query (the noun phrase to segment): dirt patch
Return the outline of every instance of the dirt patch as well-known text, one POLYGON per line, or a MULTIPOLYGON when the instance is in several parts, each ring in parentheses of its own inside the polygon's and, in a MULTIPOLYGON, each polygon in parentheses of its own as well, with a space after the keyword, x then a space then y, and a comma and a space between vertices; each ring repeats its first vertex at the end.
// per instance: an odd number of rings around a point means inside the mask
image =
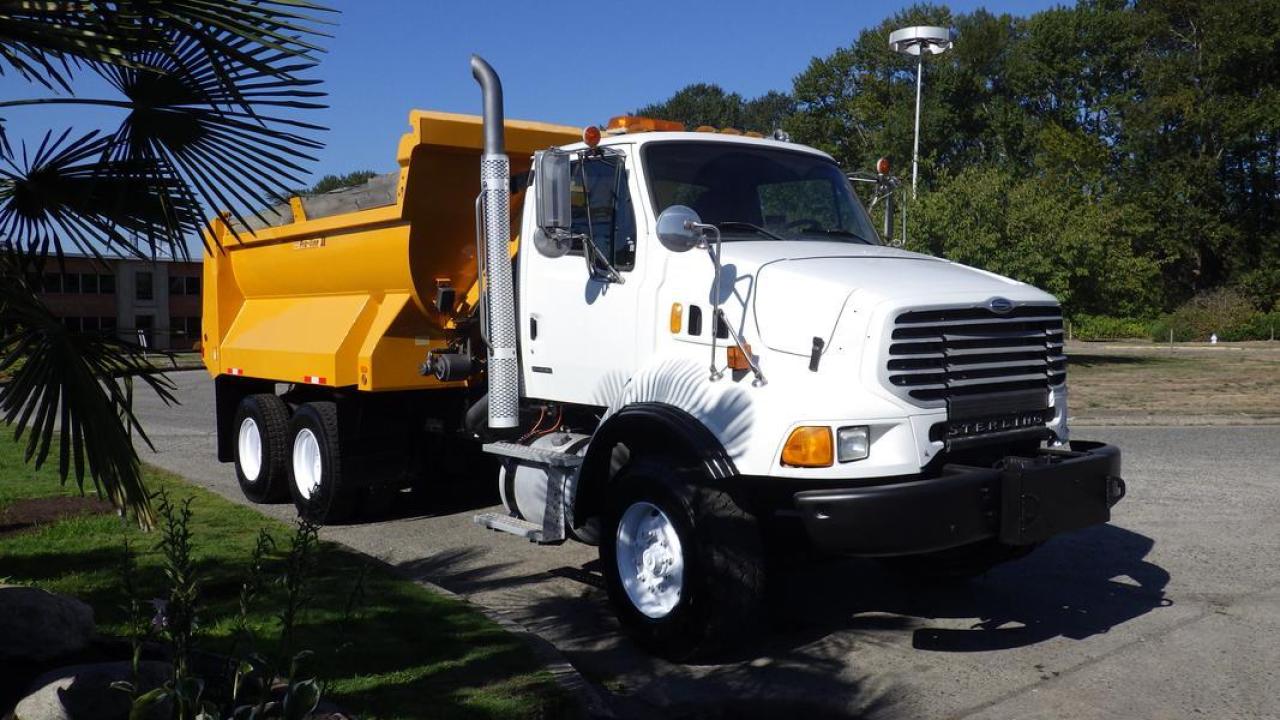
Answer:
POLYGON ((0 510, 0 538, 33 530, 41 526, 67 518, 110 513, 115 511, 109 502, 95 497, 65 496, 18 500, 0 510))
POLYGON ((1269 422, 1280 417, 1280 343, 1250 343, 1184 346, 1075 343, 1068 345, 1070 404, 1074 423, 1097 422, 1171 424, 1202 423, 1223 424, 1269 422))

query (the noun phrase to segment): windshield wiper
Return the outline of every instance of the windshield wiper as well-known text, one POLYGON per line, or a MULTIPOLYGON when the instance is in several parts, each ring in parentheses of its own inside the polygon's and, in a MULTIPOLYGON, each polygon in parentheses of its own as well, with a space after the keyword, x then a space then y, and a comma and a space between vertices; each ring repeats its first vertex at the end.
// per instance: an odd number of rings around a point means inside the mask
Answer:
POLYGON ((749 230, 773 240, 780 241, 786 241, 784 238, 766 229, 751 223, 742 221, 724 221, 715 224, 717 228, 725 229, 726 228, 737 228, 749 230))
POLYGON ((822 228, 814 226, 810 226, 800 230, 801 234, 807 233, 822 234, 830 236, 835 236, 853 238, 864 244, 872 245, 872 243, 862 236, 847 230, 840 228, 822 228))

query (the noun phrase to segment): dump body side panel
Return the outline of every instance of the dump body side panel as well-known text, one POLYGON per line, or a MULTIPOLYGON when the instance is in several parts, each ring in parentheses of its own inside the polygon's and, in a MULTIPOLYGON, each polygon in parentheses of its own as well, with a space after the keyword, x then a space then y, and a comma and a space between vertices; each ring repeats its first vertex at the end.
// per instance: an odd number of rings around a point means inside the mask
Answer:
MULTIPOLYGON (((430 349, 444 348, 455 317, 467 311, 476 281, 475 210, 482 131, 479 117, 415 111, 410 116, 411 131, 401 138, 398 155, 400 175, 394 204, 323 217, 301 217, 303 203, 291 203, 294 221, 248 231, 217 220, 205 257, 204 358, 209 372, 288 382, 350 387, 370 391, 457 387, 464 383, 442 383, 416 370, 430 349), (445 281, 458 291, 459 302, 452 311, 441 313, 434 307, 435 288, 445 281)), ((534 150, 577 140, 579 129, 510 120, 506 125, 514 176, 528 172, 534 150)), ((512 211, 518 211, 523 194, 516 194, 512 211)), ((337 201, 324 204, 341 208, 337 201)))

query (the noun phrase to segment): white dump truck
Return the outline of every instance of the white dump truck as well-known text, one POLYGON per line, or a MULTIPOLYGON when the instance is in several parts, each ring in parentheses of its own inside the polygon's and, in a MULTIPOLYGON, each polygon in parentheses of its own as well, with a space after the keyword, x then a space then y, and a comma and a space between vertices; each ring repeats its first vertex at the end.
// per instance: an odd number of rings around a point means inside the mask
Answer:
POLYGON ((498 458, 502 511, 476 515, 478 525, 546 545, 571 540, 598 544, 609 597, 624 627, 646 648, 677 660, 705 655, 742 636, 762 615, 772 549, 797 538, 818 551, 889 558, 954 572, 976 572, 1021 555, 1056 534, 1105 522, 1125 490, 1116 447, 1069 439, 1062 310, 1052 296, 1029 285, 956 263, 885 246, 839 165, 823 152, 783 140, 624 116, 601 131, 504 120, 500 80, 482 59, 471 64, 483 91, 484 118, 415 111, 384 197, 334 215, 320 199, 293 202, 290 220, 249 233, 222 224, 206 262, 204 358, 217 387, 219 457, 234 464, 245 495, 262 503, 291 495, 301 514, 323 522, 350 519, 368 494, 429 471, 441 456, 478 447, 498 458))

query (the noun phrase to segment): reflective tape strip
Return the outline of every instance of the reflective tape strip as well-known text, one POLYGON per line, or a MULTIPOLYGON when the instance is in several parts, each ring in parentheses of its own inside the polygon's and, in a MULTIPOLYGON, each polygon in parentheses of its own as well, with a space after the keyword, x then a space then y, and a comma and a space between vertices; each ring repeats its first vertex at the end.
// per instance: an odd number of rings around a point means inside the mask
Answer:
POLYGON ((327 382, 326 378, 321 376, 308 375, 304 377, 304 382, 310 384, 325 385, 327 382))
POLYGON ((241 376, 244 374, 244 370, 241 368, 236 368, 232 367, 227 369, 227 374, 235 376, 241 376))

